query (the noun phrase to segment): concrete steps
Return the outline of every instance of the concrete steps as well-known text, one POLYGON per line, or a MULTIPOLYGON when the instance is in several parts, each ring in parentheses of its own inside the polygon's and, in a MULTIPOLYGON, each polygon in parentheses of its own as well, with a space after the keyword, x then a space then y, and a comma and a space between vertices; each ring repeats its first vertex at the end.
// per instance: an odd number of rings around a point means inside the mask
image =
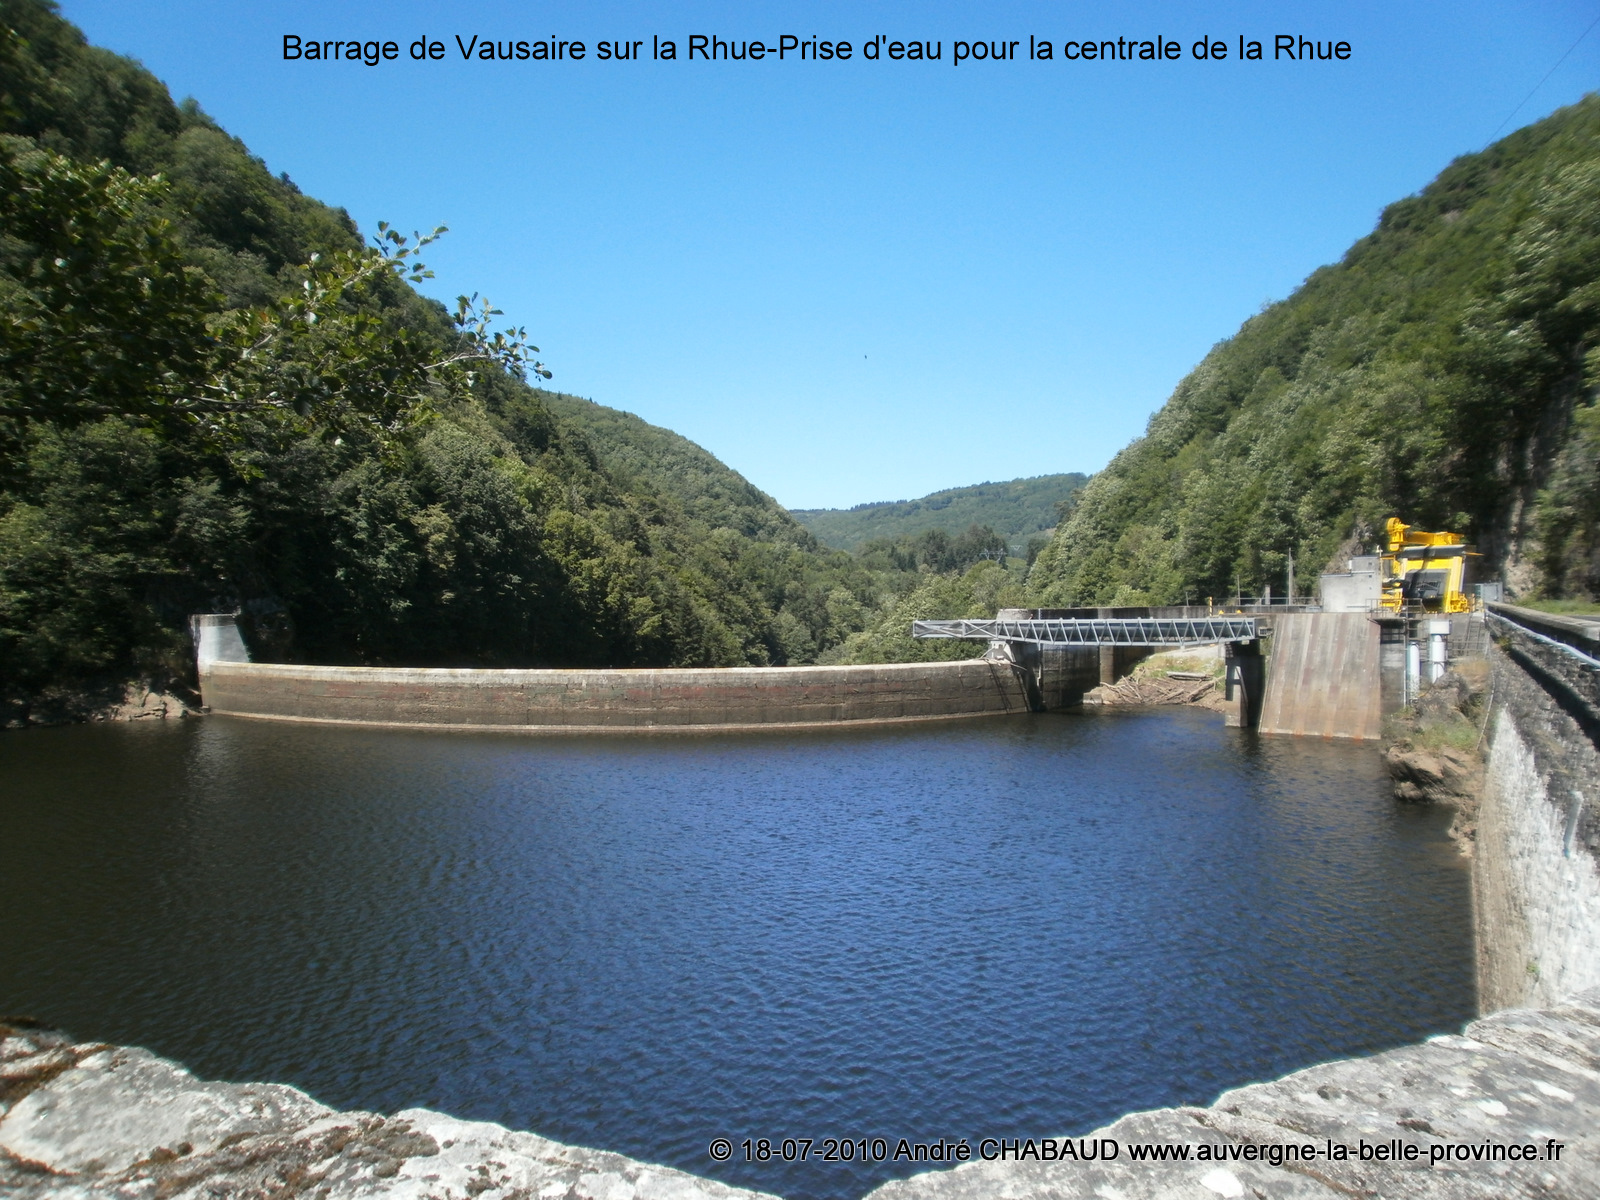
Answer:
POLYGON ((1268 674, 1259 727, 1260 732, 1369 740, 1379 738, 1381 727, 1381 696, 1379 666, 1380 627, 1363 613, 1299 613, 1275 617, 1268 674))

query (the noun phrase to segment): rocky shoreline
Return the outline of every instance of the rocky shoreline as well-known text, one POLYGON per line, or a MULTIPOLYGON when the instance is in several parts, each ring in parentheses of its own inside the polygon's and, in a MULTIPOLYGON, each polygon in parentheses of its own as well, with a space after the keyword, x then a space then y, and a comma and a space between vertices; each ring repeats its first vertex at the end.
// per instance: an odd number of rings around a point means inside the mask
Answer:
POLYGON ((59 690, 37 695, 0 696, 0 729, 15 730, 33 727, 105 722, 123 722, 195 718, 204 714, 199 693, 179 681, 147 679, 107 684, 102 686, 59 690))
POLYGON ((81 1042, 31 1023, 0 1022, 0 1193, 15 1200, 90 1200, 94 1198, 323 1198, 381 1197, 450 1200, 530 1200, 534 1197, 597 1200, 755 1200, 757 1194, 610 1153, 567 1146, 533 1135, 416 1108, 391 1116, 365 1112, 336 1112, 290 1086, 261 1083, 224 1083, 197 1079, 179 1065, 137 1048, 81 1042))
MULTIPOLYGON (((1115 1158, 981 1161, 883 1184, 871 1200, 1070 1200, 1155 1200, 1159 1197, 1292 1197, 1301 1200, 1402 1197, 1412 1200, 1596 1200, 1600 1195, 1600 988, 1546 1010, 1507 1010, 1471 1023, 1463 1032, 1365 1058, 1337 1061, 1225 1093, 1209 1108, 1181 1107, 1130 1115, 1084 1138, 1120 1148, 1115 1158), (1191 1161, 1138 1161, 1132 1154, 1137 1146, 1191 1147, 1191 1161), (1541 1157, 1531 1161, 1496 1159, 1475 1147, 1533 1146, 1541 1157), (1344 1145, 1348 1155, 1283 1160, 1288 1145, 1314 1151, 1344 1145), (1360 1156, 1362 1147, 1415 1147, 1410 1160, 1360 1156)), ((205 1081, 145 1050, 77 1041, 29 1022, 0 1022, 0 1192, 17 1200, 200 1200, 204 1197, 355 1200, 762 1200, 759 1194, 676 1170, 422 1109, 393 1114, 334 1111, 287 1085, 205 1081)))
POLYGON ((1415 701, 1387 720, 1383 757, 1398 801, 1417 804, 1446 804, 1456 811, 1449 832, 1462 854, 1471 857, 1475 849, 1478 813, 1486 767, 1484 726, 1490 702, 1486 694, 1487 664, 1470 664, 1447 673, 1415 701))

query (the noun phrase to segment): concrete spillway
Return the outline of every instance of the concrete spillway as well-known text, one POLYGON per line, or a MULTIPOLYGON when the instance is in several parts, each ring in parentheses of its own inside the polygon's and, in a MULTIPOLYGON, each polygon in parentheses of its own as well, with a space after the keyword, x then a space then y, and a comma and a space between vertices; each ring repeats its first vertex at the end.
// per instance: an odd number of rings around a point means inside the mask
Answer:
POLYGON ((1021 676, 1010 664, 989 660, 856 666, 576 669, 378 668, 252 663, 232 615, 210 614, 193 617, 199 684, 209 712, 272 719, 373 725, 570 733, 807 728, 849 723, 878 724, 1028 712, 1030 704, 1021 676))
POLYGON ((1380 627, 1363 613, 1298 613, 1275 617, 1270 665, 1259 725, 1260 732, 1367 740, 1381 736, 1380 627))
POLYGON ((972 659, 964 662, 834 667, 576 670, 508 670, 328 667, 217 661, 200 663, 199 678, 205 702, 211 712, 248 717, 380 725, 490 729, 521 732, 690 731, 793 728, 855 722, 881 723, 1028 712, 1029 704, 1016 672, 1007 664, 972 659))

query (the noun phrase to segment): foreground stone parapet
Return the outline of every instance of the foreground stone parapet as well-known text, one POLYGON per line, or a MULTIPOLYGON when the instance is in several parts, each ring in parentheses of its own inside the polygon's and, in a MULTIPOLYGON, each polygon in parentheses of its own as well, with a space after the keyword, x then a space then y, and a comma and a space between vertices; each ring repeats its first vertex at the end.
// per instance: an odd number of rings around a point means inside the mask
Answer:
POLYGON ((1461 1036, 1444 1036, 1367 1058, 1333 1062, 1225 1093, 1210 1108, 1177 1108, 1132 1114, 1087 1137, 1114 1140, 1120 1148, 1115 1160, 1090 1162, 982 1161, 887 1184, 870 1193, 871 1200, 964 1200, 981 1197, 1128 1200, 1163 1198, 1265 1197, 1328 1200, 1374 1197, 1425 1200, 1509 1200, 1514 1197, 1579 1200, 1600 1198, 1600 990, 1592 990, 1549 1010, 1508 1010, 1471 1023, 1461 1036), (1136 1147, 1189 1149, 1189 1161, 1135 1161, 1136 1147), (1316 1157, 1272 1164, 1272 1149, 1294 1146, 1323 1151, 1316 1157), (1494 1147, 1534 1147, 1539 1156, 1531 1161, 1496 1160, 1494 1147), (1396 1148, 1417 1147, 1411 1161, 1378 1160, 1380 1147, 1392 1156, 1396 1148), (1333 1146, 1346 1147, 1348 1158, 1327 1157, 1333 1146), (1374 1155, 1360 1158, 1363 1143, 1374 1155))
MULTIPOLYGON (((1085 1148, 1117 1143, 1115 1159, 976 1162, 887 1184, 871 1193, 872 1200, 966 1200, 970 1198, 1141 1200, 1148 1198, 1283 1197, 1330 1200, 1358 1197, 1578 1200, 1600 1199, 1600 989, 1548 1010, 1508 1010, 1470 1024, 1464 1032, 1362 1059, 1333 1062, 1225 1093, 1211 1107, 1158 1110, 1130 1115, 1072 1144, 1085 1148), (1188 1160, 1134 1158, 1138 1147, 1189 1152, 1188 1160), (1495 1156, 1494 1147, 1532 1147, 1538 1156, 1523 1162, 1495 1156), (1287 1146, 1323 1151, 1315 1158, 1284 1159, 1287 1146), (1326 1156, 1332 1146, 1345 1146, 1349 1157, 1326 1156)), ((417 1200, 756 1200, 758 1194, 605 1152, 567 1146, 530 1134, 414 1108, 392 1116, 332 1111, 289 1086, 206 1082, 144 1050, 80 1043, 36 1027, 0 1024, 0 1193, 20 1200, 237 1197, 413 1198, 417 1200)))
POLYGON ((59 1033, 0 1025, 0 1194, 15 1200, 86 1200, 115 1197, 181 1200, 312 1197, 334 1200, 374 1197, 415 1200, 760 1200, 762 1195, 611 1153, 568 1146, 530 1134, 414 1108, 389 1117, 363 1112, 335 1112, 293 1088, 272 1084, 229 1084, 199 1080, 179 1066, 140 1049, 73 1042, 59 1033))

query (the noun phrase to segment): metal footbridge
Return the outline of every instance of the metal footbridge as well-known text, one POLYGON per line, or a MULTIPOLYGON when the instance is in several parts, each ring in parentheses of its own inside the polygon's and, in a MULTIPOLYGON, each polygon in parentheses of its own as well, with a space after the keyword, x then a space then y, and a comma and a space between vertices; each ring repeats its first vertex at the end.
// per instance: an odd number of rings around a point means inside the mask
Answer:
POLYGON ((1173 618, 1073 618, 922 620, 913 622, 912 636, 917 639, 943 639, 999 641, 1045 647, 1088 647, 1121 646, 1150 647, 1255 642, 1266 632, 1254 616, 1209 616, 1173 618))

